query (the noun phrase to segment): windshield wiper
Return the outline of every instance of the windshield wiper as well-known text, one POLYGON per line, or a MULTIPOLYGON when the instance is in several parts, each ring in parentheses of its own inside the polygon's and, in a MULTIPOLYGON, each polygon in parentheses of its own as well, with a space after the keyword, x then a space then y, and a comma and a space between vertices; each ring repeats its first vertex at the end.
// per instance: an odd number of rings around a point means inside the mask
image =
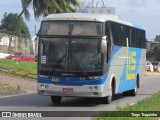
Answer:
POLYGON ((81 62, 80 64, 76 57, 72 54, 72 58, 74 58, 75 63, 78 65, 84 75, 88 78, 89 78, 88 74, 87 73, 83 68, 81 64, 81 62))
POLYGON ((64 54, 60 59, 59 57, 58 64, 62 62, 65 57, 66 59, 66 54, 64 54))
POLYGON ((73 74, 63 73, 60 75, 65 76, 76 76, 73 74))

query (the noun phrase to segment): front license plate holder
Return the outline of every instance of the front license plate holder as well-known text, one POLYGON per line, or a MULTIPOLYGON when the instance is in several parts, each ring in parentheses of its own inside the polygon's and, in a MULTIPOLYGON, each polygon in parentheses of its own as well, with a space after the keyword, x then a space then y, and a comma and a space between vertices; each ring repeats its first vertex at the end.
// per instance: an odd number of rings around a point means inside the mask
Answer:
POLYGON ((63 88, 63 92, 73 92, 74 91, 73 88, 63 88))

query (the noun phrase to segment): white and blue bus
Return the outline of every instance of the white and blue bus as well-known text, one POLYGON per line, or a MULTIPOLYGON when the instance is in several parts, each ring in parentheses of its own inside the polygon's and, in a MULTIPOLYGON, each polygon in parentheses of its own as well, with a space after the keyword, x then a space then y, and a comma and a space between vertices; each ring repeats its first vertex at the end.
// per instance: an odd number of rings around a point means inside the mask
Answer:
POLYGON ((90 97, 103 99, 102 100, 103 103, 109 103, 112 101, 115 94, 122 93, 125 95, 135 96, 139 87, 143 84, 144 80, 145 66, 146 56, 145 41, 146 43, 145 34, 145 30, 142 26, 135 24, 129 22, 112 15, 95 14, 83 13, 66 13, 62 14, 52 14, 42 20, 39 35, 38 70, 38 94, 41 95, 51 96, 52 103, 60 103, 63 96, 64 97, 90 97))

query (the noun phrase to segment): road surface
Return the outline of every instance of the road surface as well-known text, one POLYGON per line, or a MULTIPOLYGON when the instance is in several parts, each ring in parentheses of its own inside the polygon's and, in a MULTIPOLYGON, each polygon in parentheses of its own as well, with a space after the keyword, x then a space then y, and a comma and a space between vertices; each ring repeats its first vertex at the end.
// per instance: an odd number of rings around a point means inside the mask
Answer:
MULTIPOLYGON (((160 76, 149 76, 145 78, 146 80, 145 84, 140 88, 138 89, 138 93, 136 97, 128 96, 130 97, 125 97, 121 95, 118 95, 116 99, 110 104, 101 104, 101 101, 96 99, 78 98, 69 98, 65 97, 62 99, 62 103, 59 105, 53 105, 50 99, 50 97, 46 96, 38 96, 36 93, 32 94, 22 95, 18 96, 14 96, 10 97, 0 98, 0 111, 110 111, 114 110, 118 107, 123 107, 129 105, 135 104, 137 101, 145 98, 150 96, 154 93, 160 91, 160 76)), ((60 120, 64 119, 64 118, 57 118, 55 119, 60 120)), ((65 118, 67 120, 67 119, 70 120, 70 118, 65 118)), ((72 116, 72 113, 69 114, 72 116)), ((88 119, 90 118, 86 118, 84 119, 88 119)))

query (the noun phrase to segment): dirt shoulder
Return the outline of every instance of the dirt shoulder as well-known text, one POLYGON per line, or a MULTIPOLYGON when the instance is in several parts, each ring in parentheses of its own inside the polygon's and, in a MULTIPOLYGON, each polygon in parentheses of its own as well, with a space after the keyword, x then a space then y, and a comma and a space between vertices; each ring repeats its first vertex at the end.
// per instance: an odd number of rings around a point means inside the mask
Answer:
POLYGON ((30 80, 23 78, 15 76, 9 75, 4 73, 0 73, 0 82, 4 84, 4 85, 8 85, 8 84, 12 86, 13 87, 17 87, 18 85, 21 89, 22 90, 26 92, 24 93, 36 93, 37 91, 37 83, 36 82, 38 81, 34 80, 30 80))

